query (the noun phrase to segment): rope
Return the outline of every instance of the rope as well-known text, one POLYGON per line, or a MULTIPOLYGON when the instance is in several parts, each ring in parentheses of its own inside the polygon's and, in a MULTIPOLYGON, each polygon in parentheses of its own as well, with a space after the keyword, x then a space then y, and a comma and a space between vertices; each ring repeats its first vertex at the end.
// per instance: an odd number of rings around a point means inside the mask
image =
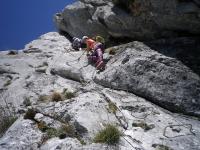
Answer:
POLYGON ((178 125, 169 125, 164 128, 163 135, 164 136, 167 138, 174 138, 188 135, 197 135, 193 132, 193 128, 192 124, 182 124, 178 125), (173 127, 184 127, 188 129, 189 127, 189 131, 190 133, 185 135, 181 134, 183 135, 178 135, 170 137, 171 136, 167 136, 166 132, 168 127, 169 128, 172 128, 173 127))

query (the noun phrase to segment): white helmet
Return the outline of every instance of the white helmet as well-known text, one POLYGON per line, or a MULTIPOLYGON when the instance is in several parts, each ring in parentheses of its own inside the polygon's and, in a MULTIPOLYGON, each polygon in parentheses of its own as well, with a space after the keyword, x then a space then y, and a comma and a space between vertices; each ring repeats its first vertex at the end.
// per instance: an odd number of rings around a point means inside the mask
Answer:
POLYGON ((85 42, 86 39, 88 39, 88 36, 83 36, 82 38, 82 42, 85 42))

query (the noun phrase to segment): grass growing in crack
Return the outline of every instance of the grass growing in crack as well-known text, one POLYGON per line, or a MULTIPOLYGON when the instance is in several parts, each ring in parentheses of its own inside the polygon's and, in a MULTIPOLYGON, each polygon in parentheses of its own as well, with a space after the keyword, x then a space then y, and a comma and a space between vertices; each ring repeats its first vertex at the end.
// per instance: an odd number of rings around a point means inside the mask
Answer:
POLYGON ((10 85, 12 83, 11 80, 7 80, 5 84, 2 86, 6 87, 10 85))
POLYGON ((77 138, 82 145, 86 145, 86 142, 84 140, 79 137, 77 137, 77 138))
POLYGON ((110 125, 108 125, 102 130, 97 133, 94 139, 94 142, 97 143, 105 143, 111 145, 117 144, 119 141, 121 134, 121 133, 117 128, 116 126, 112 125, 108 124, 110 125))
POLYGON ((55 137, 59 137, 60 134, 59 133, 57 129, 53 128, 49 128, 46 130, 46 134, 48 138, 49 139, 55 137))
POLYGON ((40 131, 41 130, 43 132, 45 132, 48 128, 48 127, 44 122, 40 122, 37 124, 40 131))
POLYGON ((67 133, 67 136, 71 137, 75 137, 76 136, 75 127, 73 125, 69 124, 65 124, 61 126, 60 130, 62 130, 66 135, 67 133))
POLYGON ((62 124, 62 126, 61 127, 57 129, 50 127, 47 126, 46 123, 42 122, 40 122, 37 124, 39 129, 43 132, 46 133, 45 139, 47 140, 54 137, 60 137, 58 138, 63 139, 67 137, 67 136, 70 137, 74 137, 78 136, 76 134, 75 127, 73 125, 69 124, 62 124))
POLYGON ((1 123, 0 128, 0 136, 1 138, 1 134, 2 136, 7 130, 17 119, 17 117, 13 116, 7 116, 5 117, 4 115, 4 117, 0 119, 0 125, 1 123))
POLYGON ((50 99, 48 95, 40 95, 38 99, 38 101, 45 102, 49 101, 49 99, 50 99))
POLYGON ((68 91, 68 89, 64 89, 62 93, 64 96, 64 98, 69 99, 74 98, 76 96, 75 92, 68 91))
POLYGON ((139 127, 143 129, 145 130, 143 131, 147 131, 152 129, 156 126, 152 124, 150 125, 149 125, 144 122, 140 122, 138 123, 132 123, 132 126, 135 127, 139 127))
POLYGON ((4 106, 0 105, 0 137, 3 136, 3 135, 13 123, 17 120, 15 108, 13 105, 14 104, 8 104, 7 100, 5 97, 3 100, 6 105, 4 106))
POLYGON ((116 113, 118 109, 115 103, 114 103, 110 101, 108 105, 109 109, 109 113, 110 112, 114 114, 116 114, 116 113))
POLYGON ((24 118, 25 119, 35 120, 34 119, 34 118, 36 114, 36 112, 32 109, 27 109, 29 110, 25 113, 24 118))
POLYGON ((61 93, 57 92, 53 92, 51 96, 51 100, 56 102, 61 101, 63 101, 63 98, 61 93))
POLYGON ((31 106, 31 104, 30 97, 24 97, 23 105, 24 104, 26 106, 31 106))
POLYGON ((164 145, 158 144, 153 144, 152 147, 157 148, 154 150, 174 150, 169 147, 164 145))
POLYGON ((113 48, 108 48, 107 50, 110 55, 115 55, 117 50, 116 49, 112 47, 113 48))
POLYGON ((66 99, 70 99, 75 97, 76 96, 75 92, 68 91, 67 89, 64 89, 62 93, 54 91, 51 95, 41 95, 39 96, 38 101, 43 102, 51 102, 49 101, 57 102, 62 101, 66 99))

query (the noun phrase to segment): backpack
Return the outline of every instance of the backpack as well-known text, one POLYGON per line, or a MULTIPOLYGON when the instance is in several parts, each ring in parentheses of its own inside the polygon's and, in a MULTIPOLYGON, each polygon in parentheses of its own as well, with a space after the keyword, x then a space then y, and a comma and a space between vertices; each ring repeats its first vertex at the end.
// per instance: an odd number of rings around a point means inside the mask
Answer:
POLYGON ((101 36, 96 36, 95 39, 96 42, 99 42, 103 44, 104 46, 105 42, 105 39, 101 36))

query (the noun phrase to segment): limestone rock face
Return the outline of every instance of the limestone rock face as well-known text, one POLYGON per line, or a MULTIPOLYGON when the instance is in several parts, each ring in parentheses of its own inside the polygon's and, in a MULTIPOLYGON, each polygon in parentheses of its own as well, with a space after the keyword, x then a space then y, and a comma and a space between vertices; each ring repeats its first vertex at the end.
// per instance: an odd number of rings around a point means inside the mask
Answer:
POLYGON ((30 120, 24 120, 21 118, 19 118, 10 128, 4 136, 0 141, 0 146, 1 150, 16 149, 37 149, 41 140, 42 140, 42 134, 40 130, 39 130, 34 122, 30 120))
POLYGON ((132 92, 146 98, 159 105, 165 108, 174 112, 181 112, 187 114, 200 115, 200 80, 199 76, 194 73, 180 62, 173 58, 167 57, 151 49, 142 43, 138 42, 134 42, 127 44, 119 46, 121 47, 116 47, 116 49, 120 49, 120 51, 107 65, 107 69, 103 72, 97 75, 95 79, 96 82, 102 85, 132 92))
POLYGON ((107 39, 110 37, 128 37, 133 38, 139 40, 144 40, 155 39, 163 37, 172 37, 185 34, 189 35, 200 34, 200 8, 199 1, 195 0, 189 1, 183 1, 171 0, 167 1, 147 0, 136 0, 129 4, 129 8, 124 9, 117 6, 113 4, 111 0, 81 0, 67 6, 61 13, 56 14, 54 18, 56 25, 59 30, 64 31, 68 33, 72 36, 76 36, 80 37, 84 35, 93 36, 98 34, 103 36, 107 39), (127 9, 130 9, 130 12, 127 12, 127 9))
MULTIPOLYGON (((16 150, 32 149, 37 150, 55 150, 59 149, 64 150, 68 149, 81 150, 149 150, 162 149, 185 150, 196 150, 200 149, 200 124, 198 119, 190 116, 185 116, 167 111, 171 110, 175 111, 182 110, 192 115, 199 115, 199 77, 177 60, 173 58, 167 57, 153 50, 139 42, 135 42, 119 46, 112 48, 117 51, 116 55, 105 54, 108 62, 106 70, 102 72, 97 71, 88 61, 83 51, 74 51, 71 46, 71 43, 63 36, 55 32, 51 32, 46 34, 26 45, 24 50, 20 50, 16 55, 7 55, 8 51, 0 52, 0 108, 15 114, 19 117, 15 123, 0 138, 0 149, 5 150, 9 149, 16 150), (118 143, 112 146, 104 143, 94 143, 94 136, 108 124, 111 124, 117 127, 122 134, 118 143), (55 97, 55 93, 60 96, 55 97), (178 110, 174 109, 175 106, 178 110)), ((94 1, 88 0, 83 2, 90 4, 94 1)), ((99 6, 104 5, 104 1, 99 1, 99 6)))

